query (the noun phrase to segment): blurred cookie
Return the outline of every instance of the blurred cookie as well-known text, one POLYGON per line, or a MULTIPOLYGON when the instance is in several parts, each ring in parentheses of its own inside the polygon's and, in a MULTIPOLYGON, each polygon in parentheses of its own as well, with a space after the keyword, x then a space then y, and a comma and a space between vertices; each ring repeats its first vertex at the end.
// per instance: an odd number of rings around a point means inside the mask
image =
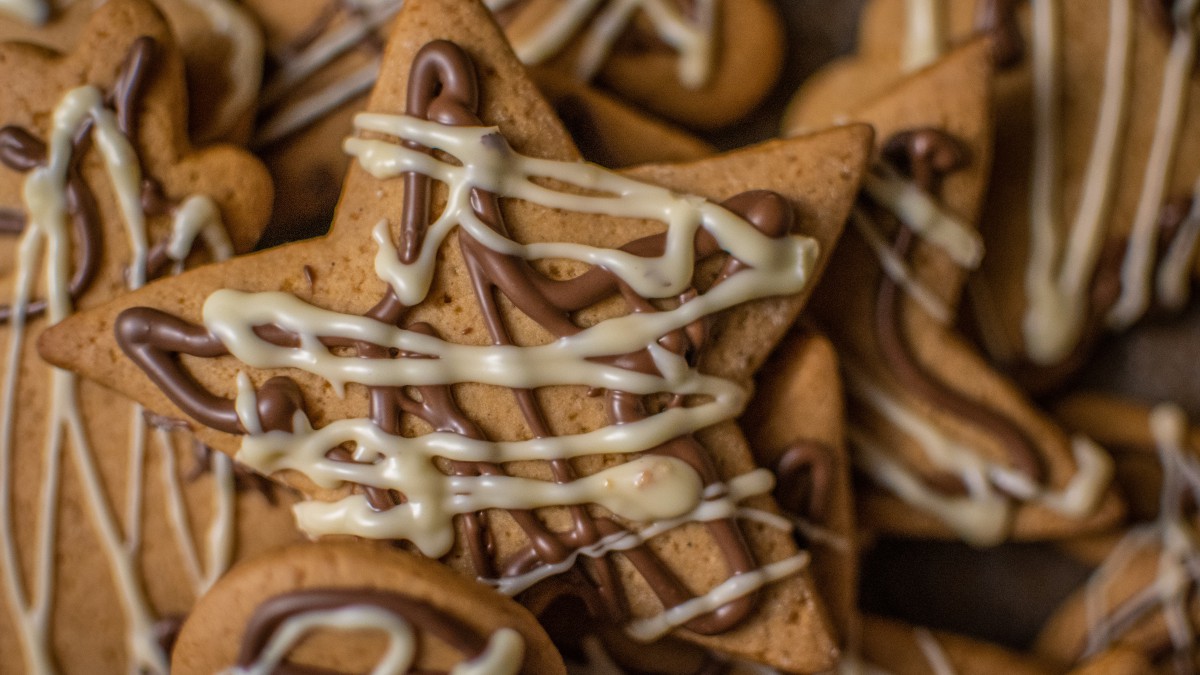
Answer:
POLYGON ((1164 477, 1159 494, 1159 512, 1153 520, 1133 525, 1111 544, 1085 587, 1071 596, 1047 623, 1038 639, 1037 651, 1067 664, 1090 657, 1114 645, 1136 649, 1165 668, 1174 668, 1175 672, 1191 672, 1200 667, 1200 650, 1195 636, 1200 622, 1200 519, 1196 514, 1200 499, 1200 456, 1192 439, 1194 433, 1181 409, 1165 403, 1152 409, 1145 421, 1154 440, 1164 477))
POLYGON ((830 334, 842 357, 849 400, 849 435, 856 463, 877 488, 859 492, 860 515, 864 527, 913 536, 957 536, 977 545, 991 545, 1010 538, 1029 540, 1062 537, 1107 526, 1120 516, 1120 504, 1108 490, 1110 459, 1098 447, 1082 438, 1070 439, 989 364, 955 330, 954 319, 968 270, 979 264, 983 250, 974 227, 987 181, 991 142, 990 85, 991 45, 981 40, 956 49, 849 118, 873 123, 879 135, 879 153, 846 236, 813 299, 812 315, 830 334))
POLYGON ((1045 675, 1058 671, 1049 665, 998 646, 968 637, 906 624, 895 620, 864 614, 861 629, 861 648, 847 657, 847 661, 840 672, 871 672, 881 668, 894 675, 920 675, 950 673, 961 675, 985 675, 993 673, 1009 673, 1013 675, 1045 675))
MULTIPOLYGON (((263 42, 260 30, 248 12, 236 0, 154 0, 154 4, 162 12, 183 55, 187 73, 190 133, 196 143, 208 143, 221 140, 245 142, 251 132, 263 65, 263 42)), ((14 0, 10 3, 0 3, 0 41, 29 42, 62 51, 73 48, 92 13, 103 3, 98 0, 14 0)))
POLYGON ((529 65, 555 70, 584 81, 593 81, 619 96, 671 120, 696 128, 710 129, 728 125, 747 115, 765 97, 777 79, 783 62, 784 34, 781 19, 772 3, 761 0, 705 0, 578 3, 565 0, 490 0, 518 56, 529 65))
POLYGON ((203 426, 202 437, 248 464, 298 487, 313 499, 296 509, 300 524, 312 535, 346 534, 404 541, 537 607, 562 594, 581 595, 595 615, 645 641, 672 632, 705 646, 791 670, 819 670, 837 654, 806 563, 769 496, 771 477, 755 467, 736 424, 751 376, 795 317, 838 236, 864 165, 871 132, 861 124, 687 164, 640 167, 622 175, 583 162, 480 5, 447 0, 409 0, 397 18, 377 90, 345 149, 356 157, 329 237, 286 246, 169 280, 45 334, 43 354, 203 426))
POLYGON ((712 146, 687 132, 650 117, 594 88, 551 70, 530 71, 538 87, 567 129, 584 159, 611 168, 620 168, 654 162, 680 162, 697 160, 716 153, 712 146))
POLYGON ((0 100, 0 285, 0 339, 4 344, 0 397, 0 645, 0 672, 167 672, 166 646, 177 620, 235 558, 297 537, 288 517, 286 492, 262 494, 238 489, 240 472, 229 458, 198 453, 185 421, 147 414, 132 401, 41 362, 34 347, 44 328, 180 269, 249 249, 267 221, 272 187, 264 168, 248 154, 225 145, 195 150, 188 144, 182 59, 157 11, 141 0, 110 0, 91 17, 73 52, 61 56, 38 46, 11 43, 0 45, 0 79, 9 95, 0 100))
POLYGON ((359 542, 331 542, 283 548, 238 565, 205 595, 184 625, 172 661, 172 672, 197 675, 221 672, 274 672, 299 669, 359 673, 385 667, 387 672, 473 672, 501 675, 566 673, 560 657, 535 619, 517 604, 494 591, 456 575, 439 564, 408 553, 359 542))

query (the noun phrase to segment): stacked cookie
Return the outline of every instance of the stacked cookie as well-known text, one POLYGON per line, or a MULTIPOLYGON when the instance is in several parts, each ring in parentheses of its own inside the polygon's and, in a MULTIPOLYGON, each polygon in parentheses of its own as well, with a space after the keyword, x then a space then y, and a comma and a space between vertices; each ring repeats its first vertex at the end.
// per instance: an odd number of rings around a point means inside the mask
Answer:
POLYGON ((0 497, 0 672, 451 672, 455 673, 1190 672, 1200 667, 1195 628, 1200 622, 1200 462, 1184 410, 1169 400, 1133 401, 1118 383, 1087 390, 1106 339, 1186 306, 1200 227, 1193 101, 1200 3, 1114 0, 1030 0, 872 0, 864 7, 859 50, 809 77, 788 108, 781 137, 717 153, 753 115, 762 118, 785 58, 802 50, 767 0, 596 2, 556 0, 106 0, 0 2, 0 72, 13 94, 0 102, 0 224, 7 238, 0 497), (871 613, 880 603, 859 571, 880 541, 959 540, 1015 579, 1042 573, 1004 554, 1006 542, 1031 542, 1086 571, 1071 585, 1025 593, 1064 600, 1051 616, 1028 612, 1038 640, 989 645, 986 632, 934 615, 928 627, 871 613))

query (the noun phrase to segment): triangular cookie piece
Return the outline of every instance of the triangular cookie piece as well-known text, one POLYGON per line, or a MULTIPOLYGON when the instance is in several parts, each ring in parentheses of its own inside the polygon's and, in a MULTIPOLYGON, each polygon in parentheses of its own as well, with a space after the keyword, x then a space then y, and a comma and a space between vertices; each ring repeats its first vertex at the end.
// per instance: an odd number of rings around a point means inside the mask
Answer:
POLYGON ((534 603, 560 593, 582 594, 596 613, 646 640, 676 629, 689 639, 792 671, 828 668, 837 650, 787 523, 771 516, 770 477, 756 469, 733 419, 744 404, 750 376, 795 317, 838 236, 863 169, 871 135, 863 125, 761 146, 692 164, 642 167, 622 175, 577 162, 577 152, 479 4, 444 0, 413 0, 398 15, 378 85, 347 149, 356 157, 329 237, 278 248, 157 284, 45 335, 44 353, 169 415, 188 418, 200 436, 262 471, 275 473, 313 498, 297 511, 302 525, 315 535, 340 533, 406 541, 426 553, 534 603))
POLYGON ((843 358, 850 401, 850 436, 858 465, 884 490, 867 492, 861 502, 863 523, 886 531, 925 536, 954 534, 982 546, 1004 540, 1058 537, 1110 524, 1119 514, 1118 504, 1107 496, 1109 461, 1100 449, 1082 439, 1071 440, 989 365, 954 331, 953 320, 968 269, 978 264, 983 250, 974 227, 988 174, 991 134, 989 95, 990 52, 988 42, 976 41, 945 56, 851 118, 873 122, 880 137, 879 165, 866 180, 863 198, 852 219, 853 228, 841 244, 813 300, 813 313, 838 345, 843 358))
POLYGON ((223 454, 212 459, 173 421, 148 414, 127 398, 44 364, 35 351, 36 337, 47 327, 177 269, 250 249, 267 220, 272 188, 264 168, 248 154, 226 145, 194 150, 188 143, 182 59, 157 11, 141 0, 111 0, 95 12, 72 52, 61 56, 39 47, 12 43, 0 45, 0 79, 7 94, 0 101, 0 310, 0 536, 0 672, 167 672, 167 656, 158 638, 170 635, 194 601, 237 557, 298 537, 287 516, 284 490, 271 498, 238 490, 237 470, 223 454))
POLYGON ((858 545, 846 434, 846 413, 838 357, 831 341, 804 320, 791 329, 756 377, 756 392, 740 422, 759 466, 771 468, 776 475, 775 497, 780 506, 796 523, 799 537, 813 554, 813 572, 843 645, 851 633, 858 610, 858 545))

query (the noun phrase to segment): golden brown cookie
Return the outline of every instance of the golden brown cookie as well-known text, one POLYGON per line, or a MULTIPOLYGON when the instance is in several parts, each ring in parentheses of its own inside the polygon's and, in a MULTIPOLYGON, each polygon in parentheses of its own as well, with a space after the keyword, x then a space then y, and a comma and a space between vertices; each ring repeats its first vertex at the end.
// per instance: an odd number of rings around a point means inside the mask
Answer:
POLYGON ((1119 502, 1108 493, 1109 458, 1086 439, 1070 439, 995 370, 955 331, 953 320, 968 270, 979 262, 982 251, 974 227, 987 179, 991 137, 989 102, 991 46, 982 39, 956 49, 849 118, 873 122, 880 141, 877 169, 867 178, 863 197, 851 220, 852 226, 813 299, 813 314, 841 351, 849 400, 849 432, 856 463, 877 487, 859 493, 860 514, 865 527, 916 536, 957 536, 980 546, 1005 540, 1061 537, 1106 526, 1120 516, 1119 502))
POLYGON ((1178 151, 1200 142, 1195 103, 1200 91, 1191 52, 1200 36, 1195 7, 1190 1, 1100 2, 1081 0, 1036 5, 1012 0, 947 1, 873 0, 864 13, 858 52, 810 79, 790 110, 785 128, 800 129, 827 122, 895 83, 908 66, 921 68, 946 47, 979 30, 991 34, 999 68, 996 79, 997 151, 995 171, 980 226, 988 253, 970 289, 975 330, 992 360, 1002 365, 1025 389, 1041 394, 1060 388, 1086 361, 1098 337, 1108 330, 1122 330, 1150 313, 1179 310, 1186 304, 1200 226, 1200 208, 1192 209, 1200 165, 1194 154, 1178 151))
POLYGON ((813 553, 813 573, 843 645, 857 613, 858 553, 850 478, 850 461, 846 450, 844 401, 837 356, 832 343, 810 325, 803 323, 793 326, 756 377, 756 393, 739 421, 759 465, 773 469, 777 481, 773 492, 780 505, 796 522, 799 536, 813 553))
POLYGON ((968 41, 974 32, 994 33, 988 7, 1013 4, 1021 0, 870 0, 864 5, 859 21, 857 45, 854 53, 837 58, 809 77, 793 97, 785 114, 783 129, 786 134, 795 134, 833 124, 885 94, 907 77, 933 65, 948 52, 968 41))
POLYGON ((228 458, 200 452, 182 420, 150 415, 124 397, 44 364, 35 353, 36 337, 48 326, 182 268, 249 249, 267 220, 272 188, 264 168, 245 152, 223 145, 196 151, 188 144, 182 59, 157 11, 141 0, 111 0, 93 15, 73 51, 61 56, 37 46, 0 44, 0 73, 7 96, 0 100, 0 295, 0 340, 4 344, 0 401, 0 667, 0 672, 166 672, 167 656, 161 643, 195 599, 235 558, 294 538, 286 491, 243 491, 250 483, 228 458))
POLYGON ((862 125, 764 145, 691 164, 644 166, 622 175, 584 164, 480 5, 446 0, 409 0, 396 19, 378 88, 346 149, 356 157, 329 237, 278 248, 162 283, 46 334, 44 352, 171 414, 183 414, 206 427, 201 437, 264 472, 275 473, 313 498, 296 512, 308 532, 402 539, 474 577, 483 577, 534 606, 562 593, 582 594, 593 611, 646 641, 671 631, 703 644, 793 671, 827 668, 837 652, 801 553, 768 495, 770 477, 755 467, 736 424, 752 374, 796 315, 839 233, 862 171, 871 131, 862 125), (263 361, 241 348, 273 354, 263 361), (237 317, 244 309, 271 315, 237 317))
MULTIPOLYGON (((235 0, 154 0, 154 4, 164 15, 173 35, 183 54, 186 67, 190 110, 189 125, 193 139, 200 144, 220 140, 245 142, 252 128, 263 63, 263 41, 260 30, 251 15, 235 0)), ((0 3, 0 41, 30 42, 64 52, 74 46, 98 2, 91 0, 8 0, 0 3)))
MULTIPOLYGON (((1158 511, 1152 520, 1133 524, 1118 537, 1109 539, 1091 577, 1047 622, 1038 639, 1037 651, 1067 664, 1092 656, 1114 645, 1139 650, 1159 666, 1179 672, 1190 672, 1200 666, 1200 653, 1195 636, 1200 623, 1200 519, 1195 512, 1200 496, 1200 454, 1194 441, 1195 431, 1180 408, 1164 403, 1142 414, 1143 429, 1147 429, 1162 467, 1158 511)), ((1128 412, 1136 411, 1134 404, 1127 404, 1128 412)))
MULTIPOLYGON (((260 103, 262 110, 253 144, 271 169, 278 188, 273 219, 266 245, 322 234, 328 227, 349 161, 341 149, 341 140, 353 130, 352 116, 363 109, 378 71, 382 47, 390 23, 401 4, 398 0, 368 3, 345 0, 248 0, 247 7, 262 21, 267 38, 270 66, 260 103)), ((561 73, 546 70, 536 77, 577 140, 586 159, 614 167, 654 161, 676 161, 698 158, 712 152, 708 145, 673 127, 651 119, 631 107, 561 73)))
POLYGON ((531 71, 540 91, 551 104, 585 159, 610 168, 621 168, 645 163, 694 161, 716 153, 710 144, 685 131, 648 116, 600 91, 554 71, 541 69, 531 71))
MULTIPOLYGON (((1155 440, 1149 422, 1151 408, 1114 395, 1077 390, 1056 403, 1052 412, 1065 428, 1093 439, 1114 456, 1115 480, 1129 505, 1130 515, 1135 521, 1153 520, 1159 513, 1160 494, 1163 477, 1155 440)), ((1200 448, 1200 429, 1189 429, 1189 443, 1200 448)))
POLYGON ((329 542, 285 547, 238 565, 204 596, 183 627, 172 660, 173 673, 200 675, 219 672, 275 672, 279 668, 318 668, 335 672, 371 672, 386 663, 390 672, 450 672, 454 669, 500 675, 565 673, 562 660, 541 627, 527 611, 503 596, 416 555, 364 542, 329 542))
POLYGON ((1200 37, 1194 2, 1096 3, 1075 1, 1019 13, 1028 54, 1013 70, 998 95, 997 111, 1006 122, 998 128, 995 178, 981 227, 987 248, 977 303, 984 341, 995 359, 1019 369, 1049 371, 1051 386, 1077 367, 1101 331, 1128 327, 1156 308, 1179 310, 1187 300, 1200 219, 1191 208, 1200 158, 1183 150, 1200 142, 1200 81, 1195 76, 1195 60, 1188 55, 1200 37), (1044 29, 1031 33, 1031 21, 1044 29))
POLYGON ((594 82, 621 97, 664 117, 695 128, 710 129, 728 125, 745 116, 766 96, 778 77, 783 62, 784 36, 781 19, 772 3, 762 0, 689 0, 678 3, 653 0, 630 2, 571 2, 563 0, 494 0, 490 2, 522 62, 594 82))

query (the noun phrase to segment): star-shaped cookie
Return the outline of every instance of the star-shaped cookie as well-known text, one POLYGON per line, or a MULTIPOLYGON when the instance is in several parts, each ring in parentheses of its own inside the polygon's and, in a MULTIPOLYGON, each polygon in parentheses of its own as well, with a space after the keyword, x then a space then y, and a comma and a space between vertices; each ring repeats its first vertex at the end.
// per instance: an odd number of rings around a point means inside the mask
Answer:
MULTIPOLYGON (((72 52, 61 56, 39 47, 13 43, 0 45, 0 79, 6 95, 0 101, 0 345, 0 595, 0 672, 167 670, 167 657, 162 644, 194 601, 237 557, 296 537, 285 510, 257 493, 240 493, 236 468, 224 456, 210 458, 175 421, 148 414, 128 399, 42 362, 36 351, 36 338, 46 327, 178 269, 249 249, 266 223, 272 190, 264 168, 248 154, 226 145, 194 150, 188 142, 182 59, 157 11, 141 0, 112 0, 96 11, 72 52)), ((282 490, 272 500, 289 501, 282 490)))
POLYGON ((349 534, 401 541, 539 607, 564 594, 581 595, 592 611, 645 641, 674 630, 697 642, 791 671, 829 667, 837 651, 788 522, 774 513, 769 474, 756 468, 733 419, 744 405, 751 375, 794 318, 839 235, 863 169, 872 133, 862 125, 771 143, 691 164, 640 167, 620 175, 583 162, 481 5, 447 0, 411 0, 398 15, 375 92, 346 149, 356 157, 329 237, 273 249, 155 284, 45 334, 43 354, 190 424, 201 438, 258 469, 278 475, 311 498, 296 513, 310 534, 349 534))

